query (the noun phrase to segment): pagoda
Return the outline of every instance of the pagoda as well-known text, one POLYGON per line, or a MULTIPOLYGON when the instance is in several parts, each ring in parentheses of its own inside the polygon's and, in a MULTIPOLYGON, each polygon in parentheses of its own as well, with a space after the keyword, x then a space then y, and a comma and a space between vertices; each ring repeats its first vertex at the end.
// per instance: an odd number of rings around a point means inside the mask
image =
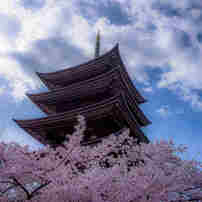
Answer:
POLYGON ((89 144, 97 142, 109 134, 119 131, 125 127, 130 128, 130 135, 138 139, 138 142, 144 142, 148 143, 149 141, 142 131, 141 128, 151 123, 142 112, 138 105, 147 102, 145 100, 134 86, 127 72, 123 62, 120 56, 118 44, 106 53, 100 56, 99 54, 100 38, 98 33, 97 38, 95 52, 95 58, 85 63, 59 71, 47 73, 36 73, 49 90, 50 91, 36 94, 27 94, 31 101, 35 104, 47 115, 46 117, 28 120, 19 120, 13 119, 17 124, 33 137, 45 145, 56 146, 62 143, 65 139, 65 134, 71 134, 77 121, 77 115, 82 115, 86 118, 87 126, 82 144, 89 144))

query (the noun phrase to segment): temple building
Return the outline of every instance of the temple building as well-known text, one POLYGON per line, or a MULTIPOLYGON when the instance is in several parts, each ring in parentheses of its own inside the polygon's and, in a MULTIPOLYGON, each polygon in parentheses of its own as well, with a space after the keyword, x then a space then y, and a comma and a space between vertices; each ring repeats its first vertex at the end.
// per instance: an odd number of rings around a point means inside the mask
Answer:
POLYGON ((71 134, 73 131, 73 127, 77 121, 77 115, 83 115, 86 119, 87 123, 87 127, 82 144, 90 144, 99 141, 106 136, 110 134, 118 131, 125 127, 130 128, 130 133, 133 137, 137 138, 139 142, 149 142, 148 138, 143 134, 141 128, 151 123, 142 112, 138 105, 147 102, 145 100, 134 86, 127 72, 123 62, 120 56, 118 44, 106 53, 100 56, 99 53, 100 40, 98 34, 97 38, 95 52, 95 58, 85 63, 59 71, 47 73, 36 73, 49 90, 50 91, 37 94, 27 94, 31 101, 38 106, 41 110, 47 114, 47 117, 28 120, 19 120, 13 119, 16 123, 33 137, 45 145, 57 146, 63 142, 66 134, 71 134))

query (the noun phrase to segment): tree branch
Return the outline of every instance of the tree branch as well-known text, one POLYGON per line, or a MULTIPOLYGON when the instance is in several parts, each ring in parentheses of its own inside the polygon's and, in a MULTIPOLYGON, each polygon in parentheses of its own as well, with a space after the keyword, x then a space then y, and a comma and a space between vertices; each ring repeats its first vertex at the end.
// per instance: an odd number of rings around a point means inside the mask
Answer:
POLYGON ((5 194, 7 192, 11 189, 18 186, 19 185, 13 185, 9 187, 3 191, 1 191, 1 195, 5 194))
POLYGON ((34 190, 34 191, 30 193, 30 197, 33 197, 35 193, 46 186, 52 182, 50 181, 46 183, 41 185, 34 190))
POLYGON ((12 178, 17 185, 24 191, 27 197, 27 199, 30 199, 30 194, 28 190, 14 177, 12 178))

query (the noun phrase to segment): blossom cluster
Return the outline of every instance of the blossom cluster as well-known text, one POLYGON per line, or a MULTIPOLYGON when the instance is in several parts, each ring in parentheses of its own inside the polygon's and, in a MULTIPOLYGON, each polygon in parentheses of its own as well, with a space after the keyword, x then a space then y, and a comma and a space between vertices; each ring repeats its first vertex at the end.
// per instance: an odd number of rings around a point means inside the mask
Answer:
POLYGON ((55 202, 71 202, 75 201, 90 202, 140 202, 149 201, 153 202, 176 201, 202 201, 202 163, 195 161, 182 160, 177 154, 186 151, 186 147, 180 146, 176 147, 173 142, 159 141, 147 144, 144 143, 138 144, 135 138, 130 136, 130 129, 124 128, 115 134, 112 134, 104 138, 101 142, 91 145, 82 146, 80 143, 82 142, 86 128, 85 118, 82 116, 78 116, 78 123, 75 127, 73 134, 67 136, 66 140, 59 146, 55 148, 51 147, 46 147, 37 151, 30 151, 28 147, 23 147, 16 144, 0 144, 0 201, 8 202, 15 201, 27 201, 40 202, 44 201, 55 202))

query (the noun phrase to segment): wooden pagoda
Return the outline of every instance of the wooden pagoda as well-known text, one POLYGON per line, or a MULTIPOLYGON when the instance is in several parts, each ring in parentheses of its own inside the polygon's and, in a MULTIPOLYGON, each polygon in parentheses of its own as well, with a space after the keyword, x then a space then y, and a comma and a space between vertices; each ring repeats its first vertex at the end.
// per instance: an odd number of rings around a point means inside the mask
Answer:
POLYGON ((108 52, 103 55, 99 56, 98 49, 95 58, 83 64, 58 71, 49 73, 36 73, 44 83, 48 87, 49 91, 44 93, 34 94, 26 94, 41 110, 47 114, 47 117, 28 120, 19 120, 13 119, 17 124, 32 136, 42 143, 46 145, 56 146, 64 141, 65 135, 73 133, 73 127, 76 123, 76 116, 80 114, 86 118, 87 124, 87 129, 84 137, 83 144, 89 144, 97 141, 112 133, 119 131, 124 127, 130 127, 131 135, 137 138, 139 142, 149 142, 148 138, 144 135, 140 128, 146 126, 151 123, 145 116, 142 111, 138 106, 146 101, 137 90, 130 79, 119 53, 119 49, 118 44, 108 52))

